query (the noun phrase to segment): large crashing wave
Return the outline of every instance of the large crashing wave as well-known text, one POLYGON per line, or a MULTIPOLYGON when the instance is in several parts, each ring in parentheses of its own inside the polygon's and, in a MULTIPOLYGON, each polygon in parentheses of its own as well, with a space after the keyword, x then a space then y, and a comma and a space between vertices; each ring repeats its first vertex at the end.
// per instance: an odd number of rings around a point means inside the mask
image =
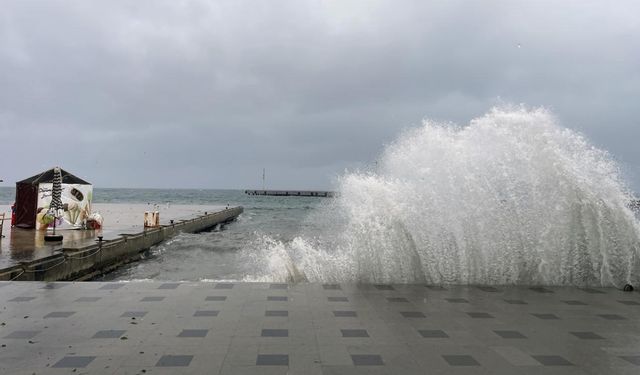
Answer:
POLYGON ((580 135, 559 125, 554 117, 544 109, 494 109, 464 127, 427 121, 421 128, 407 132, 385 150, 375 171, 350 173, 341 178, 338 198, 326 204, 310 218, 320 227, 320 233, 315 235, 303 233, 288 244, 262 237, 252 248, 260 250, 250 255, 260 271, 251 279, 281 280, 303 278, 313 281, 330 281, 420 283, 585 285, 620 286, 640 279, 640 228, 628 205, 632 197, 621 178, 618 168, 607 153, 592 146, 580 135))

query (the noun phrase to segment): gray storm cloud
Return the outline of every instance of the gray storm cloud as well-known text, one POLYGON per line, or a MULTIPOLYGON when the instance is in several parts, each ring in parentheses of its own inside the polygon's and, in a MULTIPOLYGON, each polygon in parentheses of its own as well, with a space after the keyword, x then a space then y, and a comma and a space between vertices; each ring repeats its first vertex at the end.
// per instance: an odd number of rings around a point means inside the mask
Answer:
POLYGON ((20 1, 3 1, 0 16, 0 137, 3 153, 0 174, 6 185, 52 165, 61 165, 103 187, 174 187, 233 188, 258 187, 263 166, 268 169, 268 185, 275 188, 329 188, 333 177, 347 169, 365 166, 404 129, 419 125, 424 117, 464 123, 502 102, 549 107, 567 127, 581 131, 597 145, 609 150, 620 162, 633 186, 640 189, 639 115, 640 79, 640 6, 634 1, 603 2, 455 1, 173 1, 20 1))

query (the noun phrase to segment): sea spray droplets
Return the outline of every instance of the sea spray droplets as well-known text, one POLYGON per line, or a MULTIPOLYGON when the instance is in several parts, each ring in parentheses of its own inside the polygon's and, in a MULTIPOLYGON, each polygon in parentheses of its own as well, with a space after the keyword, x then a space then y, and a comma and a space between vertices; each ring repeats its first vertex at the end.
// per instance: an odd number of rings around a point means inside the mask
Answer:
POLYGON ((639 281, 639 226, 627 205, 631 197, 620 178, 618 168, 606 153, 592 146, 579 134, 559 126, 551 114, 542 109, 494 109, 465 128, 426 122, 423 127, 406 133, 384 151, 376 173, 351 173, 342 177, 339 197, 310 217, 325 230, 323 234, 315 237, 304 233, 289 244, 267 243, 261 256, 281 258, 285 272, 275 270, 277 261, 259 272, 264 277, 287 278, 291 269, 312 281, 413 282, 446 283, 587 285, 622 285, 639 281))

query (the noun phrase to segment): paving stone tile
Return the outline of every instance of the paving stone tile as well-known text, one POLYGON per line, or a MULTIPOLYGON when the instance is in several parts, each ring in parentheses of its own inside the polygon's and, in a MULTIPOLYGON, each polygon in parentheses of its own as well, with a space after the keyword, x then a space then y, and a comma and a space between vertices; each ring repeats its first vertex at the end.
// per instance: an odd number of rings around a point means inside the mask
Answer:
POLYGON ((625 356, 619 356, 619 358, 624 360, 634 365, 639 366, 640 366, 640 355, 629 355, 625 356))
POLYGON ((96 357, 94 356, 65 356, 51 367, 58 368, 84 368, 92 362, 96 357))
POLYGON ((450 303, 468 303, 470 302, 466 299, 462 298, 445 298, 446 301, 450 303))
POLYGON ((548 313, 532 313, 531 315, 543 320, 557 320, 560 318, 554 314, 548 313))
POLYGON ((565 300, 561 302, 563 302, 568 305, 581 306, 586 306, 587 304, 581 301, 577 300, 565 300))
POLYGON ((262 329, 261 334, 262 337, 288 337, 288 330, 286 329, 262 329))
POLYGON ((532 355, 533 358, 545 366, 573 366, 573 364, 564 358, 560 356, 556 355, 532 355))
POLYGON ((487 286, 478 286, 477 289, 478 289, 485 292, 494 293, 499 292, 499 289, 493 287, 487 286))
POLYGON ((193 355, 163 355, 156 364, 156 367, 185 367, 189 366, 193 358, 193 355))
POLYGON ((334 316, 337 317, 357 317, 357 315, 356 311, 333 311, 334 316))
POLYGON ((606 292, 602 290, 591 288, 583 288, 579 290, 581 290, 584 292, 591 294, 606 294, 606 292))
POLYGON ((219 315, 219 311, 217 310, 199 310, 195 312, 193 316, 196 317, 215 317, 219 315))
POLYGON ((67 286, 70 284, 64 283, 48 283, 41 288, 42 289, 59 289, 67 286))
POLYGON ((266 311, 265 312, 265 316, 268 317, 288 317, 288 311, 286 310, 268 310, 266 311))
POLYGON ((518 305, 525 305, 529 304, 527 302, 523 300, 513 299, 504 299, 505 302, 509 304, 518 305))
POLYGON ((148 297, 144 297, 139 301, 142 302, 157 302, 162 301, 166 298, 165 297, 159 296, 146 296, 148 297))
POLYGON ((348 298, 346 297, 328 297, 328 301, 331 302, 348 302, 348 298))
POLYGON ((341 329, 340 332, 341 330, 342 337, 346 337, 350 338, 357 337, 370 337, 366 329, 341 329))
POLYGON ((593 332, 587 331, 582 331, 580 332, 571 332, 569 333, 573 335, 580 339, 590 340, 599 339, 603 339, 605 338, 593 332))
POLYGON ((442 330, 418 330, 419 333, 422 337, 427 338, 449 338, 449 336, 442 330))
POLYGON ((395 303, 408 303, 409 301, 409 300, 403 297, 390 297, 386 298, 388 302, 395 303))
POLYGON ((12 299, 9 300, 9 302, 26 302, 31 301, 37 298, 35 297, 28 297, 22 296, 20 297, 16 297, 12 299))
POLYGON ((126 333, 126 330, 102 330, 97 332, 91 337, 95 339, 102 338, 118 338, 122 336, 126 333))
POLYGON ((18 330, 13 332, 3 337, 6 339, 30 339, 34 337, 42 331, 36 330, 18 330))
POLYGON ((616 314, 598 314, 598 316, 604 319, 609 320, 626 320, 626 318, 620 315, 616 314))
POLYGON ((401 315, 406 318, 424 318, 426 317, 425 314, 419 311, 408 311, 404 312, 400 312, 401 315))
POLYGON ((119 289, 125 286, 125 284, 123 283, 113 283, 109 284, 105 284, 98 289, 103 290, 114 290, 119 289))
POLYGON ((537 293, 548 294, 552 294, 555 292, 551 290, 543 287, 531 287, 529 289, 537 293))
POLYGON ((81 297, 77 299, 73 302, 96 302, 100 300, 102 298, 100 297, 81 297))
POLYGON ((527 338, 526 336, 519 332, 514 330, 494 330, 493 332, 497 334, 499 336, 506 339, 523 339, 527 338))
POLYGON ((234 285, 233 283, 219 283, 213 288, 216 289, 227 289, 225 290, 231 289, 235 286, 234 285))
POLYGON ((45 319, 52 318, 66 318, 71 316, 71 315, 75 314, 75 311, 55 311, 57 312, 52 312, 44 316, 45 319))
POLYGON ((163 283, 157 288, 160 289, 177 289, 180 285, 180 283, 163 283))
POLYGON ((382 357, 380 355, 372 354, 359 354, 355 355, 350 355, 353 362, 354 366, 383 366, 384 364, 382 357))
POLYGON ((120 315, 120 317, 130 318, 134 317, 137 318, 141 318, 145 316, 149 312, 145 311, 127 311, 120 315))
POLYGON ((628 300, 618 300, 619 303, 630 306, 640 306, 640 302, 636 301, 628 300))
POLYGON ((467 316, 468 314, 471 318, 482 319, 488 319, 493 318, 495 317, 490 314, 485 312, 467 312, 467 316))
POLYGON ((288 301, 288 297, 286 296, 268 296, 267 299, 267 301, 288 301))
POLYGON ((341 286, 338 284, 323 284, 322 286, 324 290, 341 290, 341 286))
POLYGON ((442 355, 442 358, 451 366, 481 366, 475 359, 475 358, 470 355, 442 355))
POLYGON ((225 301, 227 300, 227 296, 208 296, 204 299, 207 301, 225 301))
POLYGON ((426 285, 425 287, 433 291, 446 291, 447 289, 445 287, 436 285, 426 285))
POLYGON ((256 366, 289 366, 289 354, 259 354, 256 359, 256 366))
POLYGON ((178 335, 178 337, 191 338, 199 338, 206 337, 209 331, 208 329, 183 329, 178 335))
POLYGON ((281 290, 284 289, 288 289, 288 284, 280 283, 273 283, 275 284, 270 284, 269 289, 277 289, 281 290))
POLYGON ((382 284, 375 284, 374 287, 379 290, 395 290, 393 286, 392 285, 382 284))

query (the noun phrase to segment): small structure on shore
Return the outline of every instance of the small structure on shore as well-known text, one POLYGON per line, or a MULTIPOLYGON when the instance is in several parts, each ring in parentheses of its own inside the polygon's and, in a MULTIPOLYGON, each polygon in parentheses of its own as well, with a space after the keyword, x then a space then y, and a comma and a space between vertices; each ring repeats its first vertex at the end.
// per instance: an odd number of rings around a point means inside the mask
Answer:
MULTIPOLYGON (((48 170, 16 183, 16 219, 15 226, 21 228, 34 228, 42 230, 47 228, 51 224, 50 217, 47 213, 51 205, 55 172, 55 168, 48 170)), ((73 228, 81 228, 85 220, 91 213, 91 204, 93 192, 93 188, 90 183, 60 168, 61 188, 61 199, 64 213, 61 215, 64 220, 59 223, 64 223, 73 228)))

